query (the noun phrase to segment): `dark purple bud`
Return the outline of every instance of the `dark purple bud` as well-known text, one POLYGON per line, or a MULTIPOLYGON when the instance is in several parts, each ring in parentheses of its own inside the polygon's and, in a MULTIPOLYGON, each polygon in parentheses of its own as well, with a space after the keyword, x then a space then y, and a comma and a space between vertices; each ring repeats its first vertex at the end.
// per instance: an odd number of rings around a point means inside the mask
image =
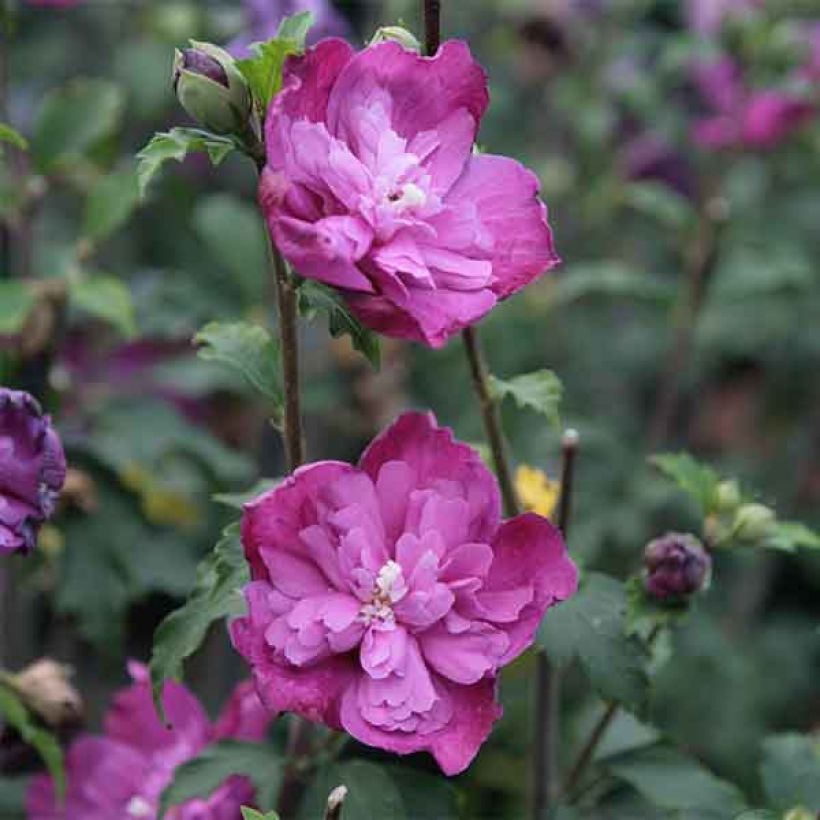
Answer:
POLYGON ((644 583, 646 591, 653 597, 659 600, 671 600, 685 598, 704 588, 708 582, 711 572, 711 558, 697 538, 689 534, 670 533, 650 542, 645 549, 644 558, 644 583))
POLYGON ((0 554, 17 551, 28 552, 35 546, 38 526, 54 512, 58 495, 65 479, 66 463, 62 445, 49 417, 43 414, 36 400, 27 393, 0 387, 0 554))
POLYGON ((179 79, 179 68, 207 78, 221 85, 227 89, 229 85, 229 80, 225 69, 215 58, 197 49, 190 48, 181 50, 182 59, 175 76, 175 86, 179 79))

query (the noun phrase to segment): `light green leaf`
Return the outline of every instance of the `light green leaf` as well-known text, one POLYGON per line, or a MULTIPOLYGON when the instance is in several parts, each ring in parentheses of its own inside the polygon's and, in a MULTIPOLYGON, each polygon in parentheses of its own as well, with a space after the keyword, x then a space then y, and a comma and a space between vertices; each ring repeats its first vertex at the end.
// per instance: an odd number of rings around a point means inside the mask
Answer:
POLYGON ((136 173, 133 168, 127 167, 102 177, 90 192, 86 201, 83 222, 83 236, 98 242, 110 235, 126 222, 139 202, 139 191, 136 173))
POLYGON ((253 95, 262 111, 266 111, 271 100, 281 88, 283 67, 287 56, 303 53, 304 49, 305 37, 313 21, 313 15, 309 12, 302 13, 286 18, 281 22, 276 37, 266 42, 256 43, 250 47, 257 56, 237 61, 237 66, 247 80, 253 95))
POLYGON ((183 662, 198 649, 212 624, 216 621, 241 610, 242 603, 239 591, 250 579, 239 536, 239 524, 232 524, 225 529, 222 537, 214 549, 199 565, 195 585, 186 602, 164 618, 155 631, 151 657, 149 665, 155 703, 162 714, 160 697, 165 679, 181 680, 183 676, 183 662))
POLYGON ((800 804, 812 810, 820 810, 820 743, 811 737, 797 734, 783 734, 767 738, 763 744, 763 758, 760 769, 761 777, 768 802, 776 809, 785 811, 800 804))
POLYGON ((363 326, 351 312, 341 295, 333 289, 311 280, 304 280, 299 287, 299 309, 303 316, 313 318, 318 311, 328 315, 329 333, 335 338, 345 334, 349 335, 354 348, 363 354, 374 368, 380 367, 380 348, 378 336, 363 326))
POLYGON ((761 547, 789 552, 793 552, 801 548, 816 550, 820 548, 820 534, 813 531, 805 525, 799 522, 778 522, 774 526, 774 531, 760 543, 761 547))
POLYGON ((234 509, 241 510, 245 504, 251 501, 271 489, 279 483, 279 479, 261 478, 252 487, 243 492, 214 494, 213 500, 234 509))
POLYGON ((205 152, 214 166, 219 165, 231 151, 235 149, 235 143, 228 137, 218 136, 199 129, 176 127, 167 132, 156 133, 149 142, 137 155, 138 164, 137 175, 140 195, 144 197, 149 184, 165 163, 170 160, 183 161, 190 152, 205 152))
POLYGON ((615 579, 601 574, 591 573, 584 577, 578 591, 573 597, 550 610, 541 626, 538 641, 553 662, 560 666, 566 665, 572 658, 577 657, 594 687, 605 699, 617 701, 633 711, 641 711, 646 699, 648 686, 645 650, 635 637, 627 634, 626 623, 627 600, 623 584, 615 579))
POLYGON ((0 122, 0 143, 5 142, 10 144, 21 150, 27 150, 28 146, 28 141, 16 130, 8 124, 0 122))
POLYGON ((674 812, 686 812, 688 817, 699 816, 718 819, 733 820, 747 808, 743 796, 735 786, 718 778, 695 760, 674 749, 659 746, 655 746, 619 755, 606 761, 607 768, 616 777, 629 783, 645 798, 659 808, 674 812))
POLYGON ((0 334, 15 334, 22 329, 29 312, 34 305, 36 300, 33 292, 22 282, 11 280, 0 280, 0 334))
POLYGON ((256 785, 258 799, 263 803, 269 803, 278 791, 281 779, 282 763, 279 755, 275 749, 263 743, 244 742, 232 739, 226 739, 210 745, 198 756, 183 763, 175 769, 172 782, 162 791, 158 812, 161 819, 171 807, 196 797, 207 798, 232 775, 245 775, 256 785))
POLYGON ((47 96, 38 118, 31 147, 32 154, 39 169, 47 171, 57 165, 84 157, 101 141, 112 134, 120 125, 124 102, 122 91, 118 85, 99 79, 78 79, 47 96))
POLYGON ((279 820, 279 815, 274 811, 269 812, 264 814, 252 808, 242 806, 241 809, 243 820, 279 820))
POLYGON ((299 820, 315 820, 324 816, 328 796, 337 786, 344 785, 347 789, 342 815, 342 820, 373 820, 377 818, 388 820, 408 820, 416 814, 408 816, 401 793, 389 773, 391 767, 361 760, 352 760, 333 764, 320 770, 311 783, 299 812, 299 820))
POLYGON ((660 454, 650 457, 650 462, 675 483, 685 493, 694 499, 705 515, 714 507, 719 481, 718 475, 712 468, 699 462, 686 452, 660 454))
POLYGON ((71 282, 69 288, 71 304, 94 317, 108 322, 127 338, 135 336, 137 332, 133 303, 129 289, 120 280, 106 276, 91 276, 71 282))
POLYGON ((658 182, 642 181, 632 183, 624 189, 624 200, 626 205, 644 215, 656 220, 662 225, 673 230, 680 231, 685 229, 694 222, 696 214, 689 200, 665 184, 658 182))
POLYGON ((563 392, 562 384, 553 371, 542 369, 531 373, 519 375, 507 380, 502 380, 490 375, 490 392, 498 400, 510 396, 521 409, 528 408, 543 415, 556 427, 560 425, 559 409, 563 392))
POLYGON ((44 762, 54 782, 56 793, 62 798, 65 792, 65 775, 63 754, 57 738, 50 732, 38 724, 34 718, 14 691, 5 684, 0 683, 0 713, 8 724, 15 729, 23 741, 33 747, 38 753, 44 762))
POLYGON ((277 408, 283 403, 279 382, 279 357, 278 344, 265 329, 260 326, 244 322, 223 323, 211 322, 201 329, 194 337, 194 342, 199 345, 198 354, 204 360, 221 362, 241 372, 250 384, 268 398, 277 408))

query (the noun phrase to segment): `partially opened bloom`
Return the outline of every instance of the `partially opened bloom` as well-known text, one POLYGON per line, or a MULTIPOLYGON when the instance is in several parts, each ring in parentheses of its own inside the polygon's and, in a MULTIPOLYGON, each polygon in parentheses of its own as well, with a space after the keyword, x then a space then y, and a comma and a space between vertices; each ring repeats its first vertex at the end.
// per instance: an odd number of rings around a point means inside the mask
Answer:
MULTIPOLYGON (((71 745, 66 758, 67 790, 64 803, 58 806, 52 779, 44 774, 35 778, 29 788, 26 803, 28 820, 126 820, 131 817, 152 820, 158 817, 158 802, 162 791, 171 782, 175 767, 201 753, 209 743, 228 737, 249 741, 260 740, 264 735, 270 719, 248 681, 239 685, 232 696, 224 714, 214 727, 197 700, 184 686, 170 681, 164 686, 163 701, 170 729, 160 722, 153 705, 147 671, 143 665, 133 663, 128 666, 134 683, 116 695, 104 722, 103 736, 82 735, 71 745)), ((238 820, 241 806, 254 803, 254 789, 245 777, 231 776, 207 798, 193 798, 165 813, 167 820, 238 820)))
POLYGON ((28 393, 0 387, 0 554, 17 551, 28 552, 35 547, 38 527, 53 513, 59 492, 65 480, 66 466, 64 452, 59 438, 48 416, 44 414, 36 400, 28 393))
POLYGON ((249 613, 232 624, 233 644, 250 663, 261 698, 272 711, 290 711, 344 730, 363 743, 401 754, 428 750, 446 773, 455 774, 467 767, 502 711, 495 697, 497 672, 530 645, 545 610, 575 592, 577 574, 557 530, 545 519, 530 512, 502 523, 497 483, 476 452, 458 441, 429 414, 407 413, 371 443, 357 466, 327 461, 304 466, 277 487, 246 506, 241 532, 253 579, 245 590, 249 613))
POLYGON ((340 289, 363 324, 384 334, 441 347, 452 334, 480 319, 496 304, 557 263, 545 206, 539 199, 536 176, 512 159, 474 152, 473 145, 488 102, 487 78, 463 41, 446 41, 434 57, 424 57, 393 42, 381 42, 357 53, 343 40, 329 39, 286 63, 283 88, 273 101, 266 120, 267 165, 260 180, 260 201, 275 243, 300 274, 340 289))

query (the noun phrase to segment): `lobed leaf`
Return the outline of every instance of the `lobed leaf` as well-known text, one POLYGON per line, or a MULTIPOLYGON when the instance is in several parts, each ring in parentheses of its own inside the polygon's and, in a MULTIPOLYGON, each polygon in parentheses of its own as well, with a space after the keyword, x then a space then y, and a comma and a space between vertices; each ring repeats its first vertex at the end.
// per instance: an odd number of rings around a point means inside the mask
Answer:
POLYGON ((94 275, 71 282, 69 286, 69 295, 72 305, 92 316, 107 322, 117 329, 125 338, 136 336, 137 330, 133 303, 129 289, 119 280, 105 275, 94 275))
POLYGON ((139 199, 139 189, 136 171, 131 167, 127 167, 102 177, 91 190, 85 204, 82 233, 86 237, 95 241, 103 240, 123 225, 137 206, 139 199))
POLYGON ((212 552, 199 564, 194 587, 185 603, 165 617, 155 631, 151 657, 149 665, 154 699, 158 710, 162 716, 161 691, 165 679, 181 680, 183 676, 183 662, 200 647, 212 623, 240 611, 241 601, 238 592, 250 579, 240 540, 238 522, 228 526, 212 552))
POLYGON ((675 483, 685 493, 694 499, 705 515, 712 509, 715 502, 719 480, 717 473, 709 466, 698 461, 686 452, 659 454, 651 457, 650 462, 675 483))
POLYGON ((797 734, 783 734, 769 737, 763 742, 763 758, 760 768, 761 778, 768 803, 777 810, 785 811, 797 805, 802 805, 814 810, 820 809, 820 743, 811 737, 797 734))
POLYGON ((36 302, 36 297, 30 288, 23 282, 12 280, 0 280, 0 334, 14 334, 19 332, 23 327, 29 312, 36 302))
POLYGON ((545 416, 553 426, 560 426, 559 409, 563 392, 562 384, 554 372, 546 369, 542 369, 531 373, 519 375, 507 380, 502 380, 490 375, 490 391, 496 399, 501 400, 507 396, 511 397, 520 408, 528 408, 545 416))
POLYGON ((27 150, 28 146, 28 141, 15 129, 6 123, 0 122, 0 143, 8 143, 21 150, 27 150))

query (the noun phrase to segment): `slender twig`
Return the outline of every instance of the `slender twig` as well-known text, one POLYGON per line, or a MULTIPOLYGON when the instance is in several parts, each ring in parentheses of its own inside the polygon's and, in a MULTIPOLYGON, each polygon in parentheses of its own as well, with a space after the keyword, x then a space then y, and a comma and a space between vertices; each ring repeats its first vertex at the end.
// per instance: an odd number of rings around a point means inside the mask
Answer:
MULTIPOLYGON (((560 670, 552 665, 545 651, 538 651, 537 656, 535 701, 535 732, 532 777, 533 785, 533 820, 542 820, 552 800, 558 796, 558 747, 560 731, 560 689, 561 679, 560 670)), ((556 522, 565 539, 568 535, 576 457, 579 440, 577 431, 568 428, 562 438, 562 465, 559 504, 556 522)))
POLYGON ((674 337, 659 385, 654 411, 648 426, 648 445, 650 452, 663 445, 676 418, 682 384, 690 357, 696 324, 704 299, 706 288, 716 262, 719 229, 726 216, 726 201, 719 197, 709 197, 702 207, 694 241, 689 247, 685 265, 685 276, 679 303, 674 337))
POLYGON ((440 18, 441 20, 441 0, 423 0, 423 13, 425 37, 425 53, 429 56, 433 56, 437 51, 440 45, 441 33, 440 18))
POLYGON ((478 397, 484 425, 494 464, 504 505, 506 516, 515 516, 519 511, 519 506, 506 454, 506 447, 500 423, 497 404, 490 392, 487 368, 480 348, 476 330, 469 326, 463 331, 462 335, 470 367, 474 391, 478 397))
POLYGON ((343 806, 348 790, 344 785, 340 785, 333 790, 328 797, 324 820, 341 820, 343 806))

